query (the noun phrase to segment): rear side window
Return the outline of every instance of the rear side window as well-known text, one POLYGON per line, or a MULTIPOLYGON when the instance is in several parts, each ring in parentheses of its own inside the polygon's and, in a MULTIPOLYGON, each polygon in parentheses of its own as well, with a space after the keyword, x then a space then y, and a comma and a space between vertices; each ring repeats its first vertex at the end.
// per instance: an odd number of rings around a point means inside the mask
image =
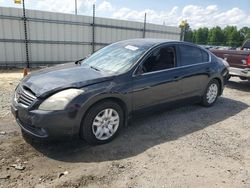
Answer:
POLYGON ((202 54, 202 58, 203 62, 209 62, 209 56, 207 52, 203 50, 201 50, 202 54))
MULTIPOLYGON (((181 63, 182 66, 191 65, 204 62, 203 59, 203 54, 201 50, 199 48, 191 46, 185 45, 180 45, 180 49, 181 63)), ((205 56, 207 55, 204 55, 204 58, 206 58, 205 56)))

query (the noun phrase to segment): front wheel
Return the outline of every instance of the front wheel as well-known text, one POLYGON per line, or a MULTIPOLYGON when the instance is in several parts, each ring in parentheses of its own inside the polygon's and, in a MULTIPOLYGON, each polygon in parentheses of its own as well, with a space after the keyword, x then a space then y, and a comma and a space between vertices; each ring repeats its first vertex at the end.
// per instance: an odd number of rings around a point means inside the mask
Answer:
POLYGON ((122 108, 116 102, 110 101, 105 101, 95 105, 89 110, 88 111, 83 121, 80 134, 83 139, 87 142, 92 145, 102 144, 106 143, 110 141, 116 136, 117 136, 124 123, 124 114, 122 108))
POLYGON ((216 101, 218 97, 219 93, 219 85, 218 81, 214 79, 210 81, 202 98, 202 105, 208 107, 213 105, 216 101))

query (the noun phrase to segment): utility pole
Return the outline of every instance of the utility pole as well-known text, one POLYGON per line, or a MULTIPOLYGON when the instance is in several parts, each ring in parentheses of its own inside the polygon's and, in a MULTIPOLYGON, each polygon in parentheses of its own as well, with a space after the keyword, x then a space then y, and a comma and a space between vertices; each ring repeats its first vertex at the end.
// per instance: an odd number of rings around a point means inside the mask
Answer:
POLYGON ((75 0, 75 15, 77 15, 77 0, 75 0))
POLYGON ((146 34, 146 19, 147 13, 145 13, 144 17, 144 21, 143 34, 143 38, 145 38, 146 34))

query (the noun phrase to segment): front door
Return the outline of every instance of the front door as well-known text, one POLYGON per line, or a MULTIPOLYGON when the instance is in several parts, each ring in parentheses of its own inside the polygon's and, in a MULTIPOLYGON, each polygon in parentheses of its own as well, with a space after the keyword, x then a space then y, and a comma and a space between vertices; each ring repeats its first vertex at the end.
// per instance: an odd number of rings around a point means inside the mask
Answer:
POLYGON ((140 65, 136 71, 134 76, 132 80, 133 86, 133 104, 134 110, 140 110, 140 109, 170 101, 175 100, 179 98, 181 94, 181 70, 177 68, 178 64, 176 54, 176 47, 173 45, 167 45, 156 48, 152 51, 144 60, 140 65))

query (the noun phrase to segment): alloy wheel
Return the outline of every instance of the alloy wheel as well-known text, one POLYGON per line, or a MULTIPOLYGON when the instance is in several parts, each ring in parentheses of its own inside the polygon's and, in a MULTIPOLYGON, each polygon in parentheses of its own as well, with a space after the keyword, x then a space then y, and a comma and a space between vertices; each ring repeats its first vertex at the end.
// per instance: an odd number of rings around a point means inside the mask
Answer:
POLYGON ((101 140, 106 140, 110 138, 114 135, 118 128, 119 127, 120 119, 118 112, 114 109, 111 108, 107 108, 98 113, 94 119, 92 125, 92 131, 96 138, 96 139, 101 140))
POLYGON ((217 84, 213 83, 208 87, 208 88, 206 96, 207 100, 208 103, 211 104, 216 100, 218 93, 218 88, 217 84))

